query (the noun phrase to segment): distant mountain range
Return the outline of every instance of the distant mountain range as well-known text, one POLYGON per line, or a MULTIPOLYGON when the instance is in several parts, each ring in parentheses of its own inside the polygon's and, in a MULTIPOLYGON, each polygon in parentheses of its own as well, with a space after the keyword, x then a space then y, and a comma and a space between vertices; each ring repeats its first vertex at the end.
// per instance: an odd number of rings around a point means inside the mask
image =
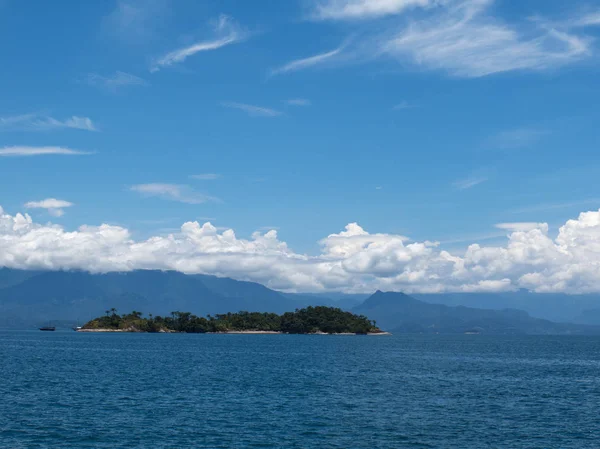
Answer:
POLYGON ((296 295, 290 297, 255 283, 203 275, 186 275, 178 272, 143 270, 120 273, 94 274, 80 271, 50 271, 40 272, 15 270, 4 268, 0 270, 0 327, 28 327, 50 322, 83 323, 113 307, 124 313, 133 310, 156 314, 166 315, 173 311, 188 311, 198 315, 214 314, 240 310, 265 311, 280 313, 311 305, 336 305, 336 301, 308 296, 296 295))
POLYGON ((415 295, 410 296, 399 293, 377 293, 373 295, 319 294, 293 294, 277 292, 260 284, 206 275, 187 275, 172 271, 139 270, 121 273, 93 274, 81 271, 28 271, 0 268, 0 328, 28 328, 51 323, 61 327, 82 324, 114 307, 122 314, 134 310, 157 315, 167 315, 174 311, 187 311, 199 316, 244 310, 281 313, 312 305, 336 306, 375 319, 382 328, 399 332, 463 332, 471 330, 492 333, 579 333, 596 332, 593 328, 558 324, 541 318, 591 325, 600 325, 600 299, 596 296, 543 295, 526 292, 507 293, 415 295))
POLYGON ((547 320, 532 317, 525 311, 513 309, 493 310, 460 306, 450 306, 424 302, 402 293, 390 292, 386 293, 378 291, 358 306, 354 308, 352 312, 363 314, 376 321, 379 327, 392 332, 413 333, 472 333, 495 334, 600 334, 600 327, 568 323, 558 323, 547 320))
POLYGON ((515 292, 483 293, 454 293, 432 294, 413 294, 414 298, 427 302, 452 306, 463 306, 487 309, 500 309, 511 308, 525 311, 534 317, 561 322, 574 322, 584 324, 600 324, 600 314, 597 314, 597 320, 590 322, 586 317, 586 311, 593 309, 600 309, 600 294, 570 295, 562 293, 534 293, 527 290, 520 290, 515 292))

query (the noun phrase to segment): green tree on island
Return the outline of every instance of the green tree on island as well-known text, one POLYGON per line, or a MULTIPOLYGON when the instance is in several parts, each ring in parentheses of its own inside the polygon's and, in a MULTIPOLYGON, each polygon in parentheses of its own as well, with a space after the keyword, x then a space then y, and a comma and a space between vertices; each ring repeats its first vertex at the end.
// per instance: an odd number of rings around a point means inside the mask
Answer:
POLYGON ((376 327, 375 322, 362 315, 356 315, 337 308, 320 306, 310 307, 282 314, 241 311, 237 313, 218 314, 213 316, 199 317, 188 312, 173 311, 169 317, 154 316, 150 314, 146 319, 141 312, 135 310, 128 314, 118 315, 115 308, 110 309, 106 315, 92 320, 83 326, 84 330, 104 329, 137 332, 172 332, 195 333, 242 331, 256 331, 277 332, 293 334, 329 333, 334 334, 345 333, 364 334, 382 332, 376 327))

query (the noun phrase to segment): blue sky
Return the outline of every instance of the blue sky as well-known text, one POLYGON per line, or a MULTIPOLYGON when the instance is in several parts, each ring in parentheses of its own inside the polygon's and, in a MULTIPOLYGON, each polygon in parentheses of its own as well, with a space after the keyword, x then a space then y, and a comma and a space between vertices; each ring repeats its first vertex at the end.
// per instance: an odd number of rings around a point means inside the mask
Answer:
POLYGON ((372 232, 405 235, 416 241, 440 241, 450 251, 463 251, 470 243, 493 244, 505 241, 507 232, 498 223, 544 222, 554 231, 568 219, 600 207, 600 156, 598 151, 600 108, 599 61, 600 9, 593 2, 478 0, 364 0, 232 1, 142 0, 44 2, 7 0, 0 2, 1 61, 0 87, 0 204, 6 213, 28 212, 36 223, 54 222, 67 230, 104 223, 126 227, 136 239, 176 232, 184 221, 209 221, 219 228, 234 228, 237 235, 247 238, 256 230, 277 229, 279 237, 299 253, 318 254, 319 240, 353 222, 372 232))

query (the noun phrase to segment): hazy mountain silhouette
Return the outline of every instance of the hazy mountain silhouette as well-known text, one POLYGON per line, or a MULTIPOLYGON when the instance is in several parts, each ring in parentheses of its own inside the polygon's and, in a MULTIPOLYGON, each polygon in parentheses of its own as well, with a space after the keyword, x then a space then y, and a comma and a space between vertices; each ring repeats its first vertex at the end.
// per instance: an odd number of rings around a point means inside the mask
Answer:
MULTIPOLYGON (((495 310, 509 308, 523 310, 535 317, 560 322, 581 322, 577 319, 584 311, 589 309, 600 308, 600 295, 596 294, 572 295, 561 293, 534 293, 524 289, 514 292, 480 293, 452 293, 430 294, 414 294, 413 297, 426 302, 451 306, 463 306, 495 310)), ((592 323, 600 326, 600 319, 592 323)))
POLYGON ((382 328, 394 332, 437 333, 457 333, 474 332, 492 334, 600 334, 600 327, 592 327, 574 324, 558 323, 532 317, 526 312, 514 309, 492 310, 459 306, 454 307, 441 304, 433 304, 418 300, 402 293, 377 291, 362 304, 354 308, 353 312, 363 314, 377 321, 377 325, 382 328))
POLYGON ((146 313, 166 315, 174 311, 188 311, 198 315, 232 312, 243 310, 281 313, 310 305, 333 306, 365 314, 384 328, 410 332, 463 332, 471 327, 480 327, 487 332, 517 333, 557 333, 589 331, 579 327, 571 327, 533 318, 527 312, 534 316, 592 325, 600 325, 600 303, 596 295, 574 296, 559 294, 548 295, 525 292, 504 293, 416 295, 410 296, 399 293, 377 293, 373 295, 315 294, 294 294, 278 292, 256 283, 205 275, 188 275, 173 271, 138 270, 129 272, 96 274, 80 271, 29 271, 0 268, 0 327, 31 327, 50 322, 83 323, 113 307, 122 313, 137 310, 146 313))
POLYGON ((172 271, 139 270, 121 273, 94 274, 78 271, 24 272, 17 270, 2 269, 2 277, 5 287, 0 289, 0 327, 34 326, 49 321, 84 322, 113 307, 122 313, 136 310, 149 313, 166 315, 173 311, 188 311, 198 315, 202 315, 244 310, 278 312, 292 311, 308 304, 300 299, 294 300, 259 284, 201 275, 187 275, 172 271))

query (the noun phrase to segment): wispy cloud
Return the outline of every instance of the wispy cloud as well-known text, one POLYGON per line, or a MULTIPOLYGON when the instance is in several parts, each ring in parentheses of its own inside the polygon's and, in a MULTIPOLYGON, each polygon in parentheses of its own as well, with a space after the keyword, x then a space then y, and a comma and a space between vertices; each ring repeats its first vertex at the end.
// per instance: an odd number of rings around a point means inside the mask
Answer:
POLYGON ((405 10, 411 8, 432 6, 443 2, 439 0, 324 0, 326 1, 319 0, 316 4, 311 17, 317 20, 351 20, 370 19, 402 13, 405 10))
POLYGON ((206 174, 202 174, 190 175, 190 178, 200 180, 215 180, 220 178, 221 176, 220 174, 210 173, 204 173, 206 174))
POLYGON ((35 201, 27 202, 23 207, 30 209, 45 209, 51 215, 57 217, 64 215, 64 208, 72 207, 74 204, 70 202, 53 198, 50 198, 39 201, 35 201))
POLYGON ((233 102, 225 102, 220 104, 224 107, 231 108, 241 110, 245 112, 249 115, 253 117, 275 117, 283 115, 281 112, 270 108, 263 107, 241 103, 233 102))
POLYGON ((75 150, 64 147, 44 146, 40 147, 22 146, 13 146, 9 147, 0 148, 0 157, 23 157, 43 155, 86 155, 93 154, 93 152, 75 150))
POLYGON ((478 242, 497 239, 502 238, 506 238, 506 232, 490 232, 488 233, 484 233, 463 235, 451 236, 447 238, 439 240, 439 244, 449 245, 463 243, 468 243, 469 245, 474 242, 478 242))
POLYGON ((270 71, 270 75, 273 76, 275 75, 293 72, 305 69, 330 62, 332 59, 341 54, 343 48, 341 47, 336 49, 305 58, 294 60, 270 71))
POLYGON ((453 184, 454 187, 459 190, 466 190, 474 187, 488 180, 488 177, 482 176, 472 176, 456 181, 453 184))
POLYGON ((575 35, 563 29, 549 28, 543 23, 534 23, 533 28, 523 33, 488 14, 489 7, 493 4, 494 0, 463 0, 450 2, 448 7, 436 9, 429 19, 416 22, 389 37, 376 39, 375 44, 378 53, 411 60, 423 68, 444 70, 455 76, 466 77, 479 77, 497 73, 518 70, 543 70, 561 66, 578 60, 589 55, 589 39, 575 35))
POLYGON ((59 120, 52 117, 33 114, 24 114, 24 115, 5 117, 0 117, 0 131, 45 131, 68 128, 92 131, 98 131, 90 118, 74 116, 64 120, 59 120))
POLYGON ((214 197, 197 192, 188 186, 184 185, 159 183, 150 183, 148 184, 142 184, 131 186, 130 190, 137 192, 145 196, 154 197, 190 204, 199 204, 211 201, 218 201, 218 199, 214 197))
POLYGON ((286 105, 287 104, 291 106, 309 106, 312 104, 310 100, 301 98, 297 98, 295 99, 291 99, 286 101, 286 105))
POLYGON ((540 19, 539 17, 534 17, 533 20, 538 21, 547 26, 560 29, 579 28, 586 28, 600 25, 600 9, 592 10, 587 9, 583 11, 580 10, 578 13, 554 22, 550 22, 544 19, 540 19))
POLYGON ((544 211, 559 209, 572 208, 577 208, 585 206, 591 206, 595 208, 600 207, 600 198, 589 198, 586 199, 568 202, 548 203, 538 204, 530 206, 523 207, 511 210, 510 212, 515 213, 526 213, 544 211))
POLYGON ((547 229, 547 223, 523 222, 516 222, 514 223, 499 223, 495 225, 496 228, 506 230, 512 232, 525 232, 536 229, 547 229))
MULTIPOLYGON (((583 32, 582 28, 600 24, 600 12, 593 12, 555 23, 543 18, 532 18, 526 21, 514 22, 500 18, 491 10, 496 0, 315 0, 312 18, 319 20, 374 20, 386 16, 402 14, 401 18, 378 21, 375 26, 355 28, 358 33, 342 52, 345 61, 367 62, 384 58, 391 58, 400 61, 405 67, 407 63, 424 70, 441 70, 453 76, 472 78, 513 71, 545 71, 575 63, 591 56, 593 39, 583 32)), ((290 62, 272 71, 271 75, 289 72, 341 59, 340 48, 330 52, 290 62)))
POLYGON ((416 106, 411 104, 406 101, 403 101, 397 104, 392 107, 393 110, 402 110, 414 108, 416 106))
POLYGON ((150 84, 147 81, 139 77, 125 72, 117 71, 113 76, 103 76, 96 73, 89 73, 84 80, 84 82, 92 86, 104 88, 113 91, 126 86, 146 86, 150 84))
POLYGON ((544 129, 524 127, 510 130, 503 131, 490 138, 488 142, 491 146, 502 149, 515 149, 528 147, 537 143, 545 136, 549 134, 549 131, 544 129))
POLYGON ((108 34, 128 42, 133 43, 147 42, 151 38, 164 21, 165 16, 168 15, 167 0, 117 0, 115 8, 109 15, 104 18, 103 25, 104 31, 108 34))
POLYGON ((151 67, 150 72, 156 72, 162 68, 170 66, 174 64, 182 62, 189 57, 197 53, 207 51, 212 51, 241 41, 245 39, 246 35, 230 17, 225 15, 221 15, 218 20, 215 26, 216 37, 214 39, 198 42, 192 45, 176 49, 157 59, 151 67))
POLYGON ((574 21, 574 25, 583 27, 594 26, 600 26, 600 10, 594 12, 588 13, 578 18, 574 21))

